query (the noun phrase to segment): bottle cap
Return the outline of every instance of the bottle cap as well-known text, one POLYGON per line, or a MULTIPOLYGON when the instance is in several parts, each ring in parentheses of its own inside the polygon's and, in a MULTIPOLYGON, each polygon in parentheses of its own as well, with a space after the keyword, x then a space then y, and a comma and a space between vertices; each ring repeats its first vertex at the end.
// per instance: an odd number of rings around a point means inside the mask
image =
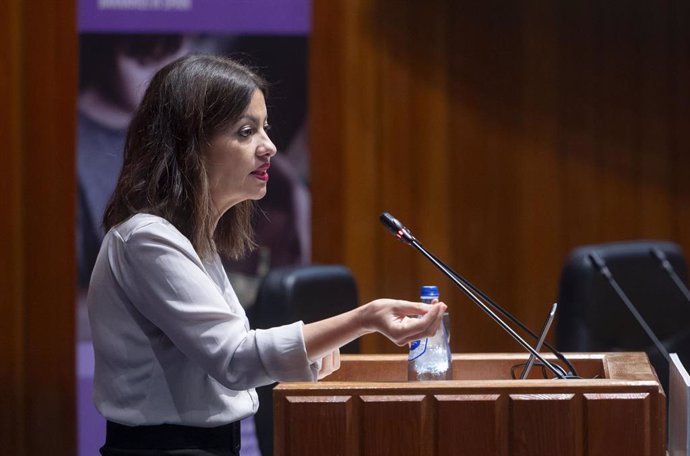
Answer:
POLYGON ((422 299, 429 298, 427 299, 437 298, 439 297, 439 293, 438 288, 437 286, 422 286, 421 289, 421 297, 422 299))

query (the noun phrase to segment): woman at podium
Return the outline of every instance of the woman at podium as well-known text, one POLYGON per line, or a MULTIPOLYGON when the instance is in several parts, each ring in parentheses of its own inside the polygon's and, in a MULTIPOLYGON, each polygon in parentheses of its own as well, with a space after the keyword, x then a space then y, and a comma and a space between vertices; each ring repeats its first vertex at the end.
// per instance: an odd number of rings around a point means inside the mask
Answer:
POLYGON ((172 62, 154 76, 128 129, 123 168, 104 216, 105 235, 92 275, 87 300, 95 354, 94 403, 108 421, 106 442, 100 453, 105 456, 140 455, 239 455, 239 420, 255 412, 259 406, 254 388, 277 381, 317 380, 339 368, 339 347, 363 334, 378 331, 400 346, 435 332, 447 307, 442 303, 435 306, 389 299, 375 300, 349 312, 307 325, 300 322, 265 330, 252 330, 221 264, 219 252, 238 258, 253 248, 251 221, 253 202, 265 196, 272 158, 278 152, 269 137, 265 81, 246 67, 223 57, 191 55, 172 62))

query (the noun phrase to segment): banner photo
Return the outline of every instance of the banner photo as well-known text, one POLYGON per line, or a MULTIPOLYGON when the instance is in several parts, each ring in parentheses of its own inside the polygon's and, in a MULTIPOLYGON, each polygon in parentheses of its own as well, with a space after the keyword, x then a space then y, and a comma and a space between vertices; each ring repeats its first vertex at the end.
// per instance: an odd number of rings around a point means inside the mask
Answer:
MULTIPOLYGON (((77 184, 76 256, 79 282, 76 300, 77 340, 78 456, 96 455, 105 438, 105 422, 92 403, 94 359, 86 299, 92 269, 105 233, 102 227, 103 214, 118 178, 123 160, 123 149, 129 123, 153 75, 166 64, 189 53, 204 53, 228 56, 252 67, 269 82, 267 105, 271 127, 271 139, 279 151, 271 160, 271 175, 266 196, 259 201, 254 227, 258 248, 242 260, 222 259, 233 288, 250 318, 251 327, 262 327, 262 322, 251 321, 252 309, 261 280, 272 268, 310 263, 311 248, 307 96, 308 45, 310 26, 310 0, 79 0, 78 12, 79 44, 79 88, 77 104, 76 158, 77 184)), ((272 421, 269 407, 242 421, 242 456, 272 455, 272 421)))
POLYGON ((78 19, 79 33, 106 32, 131 32, 135 33, 164 32, 255 34, 307 34, 310 29, 310 0, 79 0, 78 19))

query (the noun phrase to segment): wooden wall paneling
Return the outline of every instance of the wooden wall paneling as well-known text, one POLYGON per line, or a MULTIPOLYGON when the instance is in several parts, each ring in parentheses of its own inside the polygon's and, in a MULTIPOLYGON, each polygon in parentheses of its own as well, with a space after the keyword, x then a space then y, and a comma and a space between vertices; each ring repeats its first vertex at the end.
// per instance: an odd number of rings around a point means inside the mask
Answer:
MULTIPOLYGON (((348 35, 343 49, 344 69, 342 73, 345 101, 345 105, 337 108, 344 109, 342 129, 345 134, 342 162, 342 172, 346 183, 344 192, 345 208, 339 216, 344 229, 343 246, 343 259, 353 271, 357 279, 361 302, 366 302, 378 297, 377 290, 382 279, 380 270, 388 268, 389 264, 379 262, 379 241, 382 228, 377 220, 380 209, 381 190, 380 181, 386 170, 381 162, 380 143, 381 117, 380 112, 381 94, 379 85, 374 83, 379 73, 379 56, 376 49, 377 29, 369 22, 374 19, 365 13, 368 1, 347 2, 344 13, 348 26, 347 30, 360 30, 360 33, 348 35)), ((375 347, 387 344, 380 335, 369 335, 362 340, 363 351, 378 351, 375 347)))
POLYGON ((77 80, 77 44, 75 7, 49 1, 25 2, 28 34, 26 41, 26 84, 25 101, 26 105, 25 148, 23 191, 26 199, 24 232, 26 261, 25 286, 27 355, 26 360, 26 425, 28 454, 49 454, 57 451, 76 452, 75 409, 75 374, 74 303, 76 278, 74 253, 75 147, 75 107, 77 80))
POLYGON ((636 237, 638 222, 644 214, 637 214, 633 202, 639 198, 638 189, 635 182, 638 166, 638 150, 635 146, 636 122, 634 107, 637 97, 639 72, 636 64, 639 57, 636 55, 639 38, 637 34, 639 24, 634 3, 625 9, 610 2, 602 2, 596 5, 596 12, 599 19, 597 33, 599 37, 598 59, 602 63, 597 71, 598 81, 596 88, 599 113, 595 129, 595 138, 599 145, 599 182, 602 217, 605 221, 599 234, 601 240, 612 240, 636 237))
MULTIPOLYGON (((413 177, 420 168, 422 162, 430 153, 413 157, 411 150, 411 140, 414 136, 422 134, 412 122, 413 112, 418 107, 413 104, 412 95, 415 88, 414 72, 409 63, 414 53, 410 31, 414 10, 410 3, 402 2, 398 8, 390 9, 376 8, 388 2, 377 1, 371 13, 372 18, 382 19, 386 15, 386 24, 378 32, 378 38, 372 35, 372 42, 377 42, 376 51, 379 63, 376 77, 369 82, 378 86, 379 108, 379 125, 377 150, 379 154, 380 172, 377 188, 380 208, 389 212, 414 230, 418 207, 414 201, 414 194, 422 183, 413 177)), ((418 295, 418 284, 415 257, 417 253, 411 248, 395 240, 378 225, 377 238, 381 244, 379 263, 387 272, 386 276, 376 289, 377 294, 399 287, 400 296, 411 299, 418 295)))
POLYGON ((640 166, 639 181, 641 188, 639 205, 637 209, 643 216, 639 229, 639 236, 649 238, 655 237, 673 238, 673 173, 672 126, 673 84, 668 83, 673 79, 671 48, 673 34, 671 5, 666 2, 651 4, 641 1, 639 15, 647 19, 641 22, 638 64, 640 75, 639 101, 636 108, 638 117, 640 166))
POLYGON ((319 20, 312 21, 312 35, 319 38, 310 40, 310 73, 309 100, 310 122, 309 131, 311 146, 322 153, 311 154, 312 205, 316 210, 312 210, 313 261, 324 263, 344 263, 344 256, 342 214, 345 209, 343 194, 345 190, 346 177, 343 171, 345 127, 343 120, 345 111, 344 94, 345 80, 343 76, 344 66, 344 38, 349 35, 346 25, 342 19, 346 6, 340 2, 330 2, 314 1, 313 6, 313 16, 319 20))
MULTIPOLYGON (((314 220, 327 222, 314 228, 314 256, 351 265, 359 282, 363 300, 383 295, 413 298, 421 282, 434 281, 443 287, 443 299, 450 304, 454 351, 520 350, 493 323, 414 251, 387 238, 375 218, 380 210, 390 210, 416 232, 425 245, 533 328, 538 328, 557 291, 559 271, 568 252, 578 245, 644 237, 668 238, 690 248, 690 188, 686 171, 690 165, 688 69, 688 5, 679 0, 657 4, 636 0, 629 3, 585 1, 572 3, 431 1, 422 8, 409 2, 315 1, 312 71, 314 119, 336 119, 327 109, 337 110, 343 125, 313 134, 314 169, 331 162, 345 163, 341 181, 314 178, 314 220), (326 97, 319 96, 326 86, 320 66, 339 66, 340 70, 326 97), (331 229, 346 236, 343 248, 333 244, 331 229), (332 21, 338 40, 322 21, 332 21), (362 116, 372 129, 361 131, 362 116)), ((391 352, 391 345, 379 337, 364 345, 366 352, 391 352)))
POLYGON ((601 227, 606 221, 601 216, 599 200, 601 189, 598 183, 597 163, 599 152, 593 131, 599 115, 595 91, 599 80, 597 72, 602 63, 594 58, 599 47, 596 26, 596 17, 591 2, 562 3, 559 8, 558 26, 559 56, 558 140, 557 152, 563 174, 562 191, 563 196, 559 204, 563 215, 562 236, 565 250, 572 246, 596 242, 601 227))
POLYGON ((4 151, 0 193, 2 266, 0 281, 2 300, 0 324, 0 377, 3 385, 0 436, 3 452, 19 456, 40 454, 73 455, 76 451, 75 412, 74 315, 74 147, 77 44, 75 3, 9 0, 0 6, 2 48, 0 90, 4 102, 0 108, 0 137, 4 151))
MULTIPOLYGON (((451 213, 448 209, 458 197, 451 185, 455 178, 448 155, 456 153, 453 135, 450 129, 450 100, 447 93, 449 85, 447 65, 449 26, 449 3, 442 0, 435 0, 425 3, 425 16, 433 18, 433 27, 429 27, 429 20, 419 20, 419 8, 411 7, 407 17, 410 60, 417 63, 410 66, 412 86, 410 97, 409 119, 410 123, 407 148, 412 170, 410 176, 411 202, 414 209, 410 215, 410 224, 414 224, 414 233, 430 251, 449 264, 453 264, 454 229, 451 225, 451 213)), ((453 286, 421 255, 414 252, 414 269, 416 277, 411 296, 415 297, 419 292, 419 285, 440 284, 441 297, 450 305, 449 311, 454 314, 455 303, 453 286)), ((396 54, 393 48, 389 53, 396 54)))
POLYGON ((679 0, 671 3, 670 14, 671 34, 670 51, 672 59, 671 64, 672 71, 669 77, 669 85, 673 88, 671 108, 672 117, 669 121, 672 129, 671 140, 674 169, 673 180, 673 194, 674 222, 673 239, 679 240, 687 255, 690 255, 690 198, 690 180, 687 172, 690 168, 690 133, 688 127, 690 123, 690 64, 690 3, 679 0))
MULTIPOLYGON (((521 85, 522 77, 520 60, 522 53, 521 13, 517 4, 510 2, 499 7, 497 2, 468 3, 454 4, 452 8, 452 53, 449 57, 449 75, 453 125, 451 131, 457 145, 451 150, 454 179, 449 184, 454 197, 447 209, 452 215, 452 225, 455 235, 453 247, 458 271, 504 306, 520 315, 520 296, 516 293, 515 268, 525 266, 517 263, 515 230, 519 227, 519 206, 515 199, 518 178, 516 172, 519 161, 521 85)), ((505 337, 501 330, 466 298, 458 293, 453 330, 458 335, 455 339, 461 351, 496 350, 500 346, 518 349, 515 345, 505 343, 505 337)))
MULTIPOLYGON (((526 4, 522 28, 524 47, 524 56, 522 64, 522 135, 518 153, 516 199, 519 221, 515 226, 516 254, 521 263, 513 266, 517 283, 531 284, 546 283, 556 284, 559 278, 560 266, 563 259, 563 215, 560 203, 562 196, 562 171, 556 150, 558 143, 558 129, 559 45, 557 40, 543 38, 558 35, 557 16, 557 4, 550 2, 531 1, 526 4)), ((526 286, 520 288, 517 298, 519 314, 523 320, 538 321, 544 320, 555 298, 553 287, 526 286)))
POLYGON ((434 395, 436 403, 436 412, 438 456, 468 456, 475 455, 508 456, 508 428, 507 397, 498 394, 444 395, 434 395))
MULTIPOLYGON (((509 309, 517 311, 521 305, 516 287, 515 267, 525 267, 518 262, 515 232, 520 222, 516 198, 520 132, 521 102, 522 97, 519 87, 524 83, 521 72, 522 46, 521 14, 519 5, 510 2, 499 8, 499 2, 487 2, 481 6, 480 16, 483 24, 477 44, 483 43, 478 69, 482 75, 475 90, 479 90, 484 98, 474 108, 480 112, 481 120, 485 127, 482 149, 468 152, 481 154, 485 159, 484 172, 477 177, 483 181, 481 198, 484 202, 478 214, 484 221, 484 233, 491 236, 479 244, 482 250, 485 263, 483 289, 492 290, 492 295, 509 309), (500 228, 510 226, 510 230, 500 228)), ((480 328, 485 325, 491 328, 494 324, 482 315, 480 328)), ((487 341, 489 351, 498 348, 495 342, 502 338, 487 341)), ((477 62, 467 62, 474 67, 477 62)), ((478 349, 470 344, 468 349, 478 349)))
POLYGON ((24 411, 24 373, 21 367, 24 354, 22 302, 23 291, 21 286, 23 270, 21 208, 21 157, 17 152, 22 148, 21 123, 21 100, 22 74, 20 66, 21 60, 21 25, 23 17, 21 2, 15 1, 0 2, 0 40, 3 44, 0 53, 0 96, 4 102, 0 105, 0 143, 5 151, 0 169, 0 213, 2 217, 0 224, 0 326, 0 384, 4 386, 0 390, 0 437, 4 453, 15 455, 24 455, 24 419, 17 419, 24 411))
MULTIPOLYGON (((345 258, 356 274, 360 287, 362 300, 368 301, 373 298, 371 291, 377 284, 376 241, 379 228, 377 224, 377 198, 379 190, 377 186, 377 178, 381 173, 379 160, 377 135, 380 125, 380 117, 377 112, 379 96, 377 86, 371 82, 377 73, 377 57, 370 38, 364 33, 347 36, 348 41, 345 54, 344 74, 345 104, 348 108, 344 115, 344 125, 346 150, 343 171, 346 177, 345 198, 347 210, 343 213, 345 258)), ((350 28, 358 29, 367 28, 367 16, 360 13, 367 3, 359 0, 348 4, 345 16, 350 28)))
MULTIPOLYGON (((491 229, 487 220, 487 203, 489 196, 495 193, 492 180, 488 178, 491 166, 505 166, 501 163, 489 163, 485 153, 488 130, 481 108, 484 104, 485 92, 481 86, 484 77, 483 62, 490 53, 484 38, 484 24, 486 13, 477 10, 481 4, 468 4, 461 2, 451 2, 449 18, 448 94, 451 105, 449 132, 452 149, 447 152, 448 163, 452 172, 452 180, 447 183, 453 196, 451 203, 447 208, 453 233, 453 253, 451 266, 500 303, 505 304, 505 294, 498 293, 487 267, 493 261, 497 248, 494 241, 487 242, 486 235, 491 229)), ((500 340, 502 334, 475 305, 460 292, 456 291, 446 298, 451 306, 452 338, 453 351, 472 351, 485 341, 500 340)), ((485 345, 481 350, 490 350, 485 345)))

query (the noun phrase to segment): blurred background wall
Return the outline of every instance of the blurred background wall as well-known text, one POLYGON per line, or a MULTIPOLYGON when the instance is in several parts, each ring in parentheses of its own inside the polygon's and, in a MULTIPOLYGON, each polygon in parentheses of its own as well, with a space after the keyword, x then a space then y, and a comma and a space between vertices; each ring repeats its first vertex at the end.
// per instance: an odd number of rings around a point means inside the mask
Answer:
POLYGON ((70 456, 75 454, 75 419, 74 300, 76 275, 74 264, 74 201, 75 195, 74 154, 75 108, 77 81, 77 45, 75 5, 73 1, 33 0, 3 0, 0 4, 0 337, 0 454, 17 456, 50 455, 70 456))
MULTIPOLYGON (((537 331, 556 296, 561 265, 569 251, 577 245, 635 238, 668 238, 690 250, 690 4, 685 0, 541 1, 524 0, 450 1, 330 0, 314 2, 311 47, 311 133, 314 261, 346 263, 355 271, 363 300, 384 296, 415 298, 421 284, 437 284, 450 308, 454 351, 516 351, 520 348, 420 255, 388 235, 376 220, 381 211, 389 211, 407 225, 425 246, 537 331)), ((368 337, 363 345, 367 352, 385 352, 396 349, 380 338, 368 337)))

